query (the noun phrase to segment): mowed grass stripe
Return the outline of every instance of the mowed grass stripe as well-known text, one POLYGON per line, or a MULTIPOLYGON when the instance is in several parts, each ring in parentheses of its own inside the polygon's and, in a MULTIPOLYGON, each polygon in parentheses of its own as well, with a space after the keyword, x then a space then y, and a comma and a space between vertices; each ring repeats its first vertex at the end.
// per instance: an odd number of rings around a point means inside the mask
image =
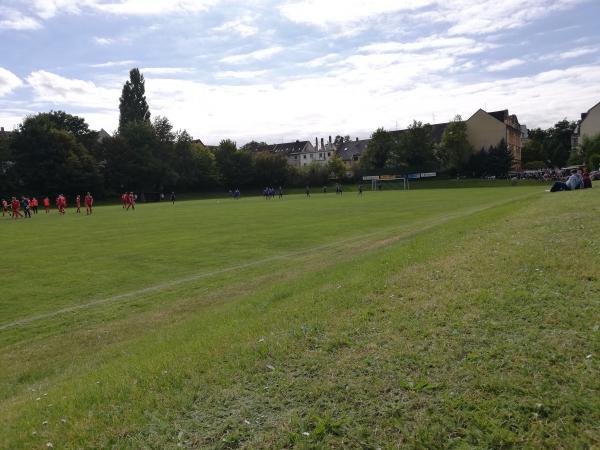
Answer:
MULTIPOLYGON (((374 237, 386 234, 394 233, 407 228, 407 224, 400 227, 391 227, 387 226, 379 229, 377 231, 364 233, 347 238, 305 249, 297 250, 282 254, 278 254, 261 259, 242 263, 202 273, 194 274, 177 279, 168 281, 133 291, 74 305, 46 313, 22 318, 8 323, 0 324, 0 331, 19 326, 30 324, 34 322, 51 318, 63 314, 70 313, 108 303, 123 301, 176 287, 180 285, 229 272, 234 272, 253 267, 262 265, 279 260, 300 256, 304 254, 318 252, 333 247, 337 247, 355 241, 366 241, 374 237)), ((395 237, 405 239, 412 237, 418 232, 422 232, 452 220, 509 202, 519 201, 531 195, 536 195, 532 193, 492 203, 482 207, 468 208, 456 213, 447 214, 440 218, 433 218, 421 223, 410 224, 409 230, 395 237)))

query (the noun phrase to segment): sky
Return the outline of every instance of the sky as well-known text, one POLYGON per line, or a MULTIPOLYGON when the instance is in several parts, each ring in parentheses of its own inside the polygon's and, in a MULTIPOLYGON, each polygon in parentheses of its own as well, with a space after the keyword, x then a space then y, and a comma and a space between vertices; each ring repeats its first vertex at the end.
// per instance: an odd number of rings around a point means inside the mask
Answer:
POLYGON ((241 145, 252 139, 272 143, 339 135, 366 138, 377 128, 406 128, 414 119, 427 123, 446 122, 458 114, 467 119, 480 108, 490 111, 507 109, 530 128, 547 127, 564 118, 575 120, 600 100, 600 0, 122 0, 0 0, 0 126, 13 130, 27 115, 58 109, 84 117, 92 128, 114 132, 117 127, 119 95, 130 69, 137 66, 145 76, 147 97, 152 116, 167 116, 176 129, 184 129, 208 145, 229 137, 241 145))

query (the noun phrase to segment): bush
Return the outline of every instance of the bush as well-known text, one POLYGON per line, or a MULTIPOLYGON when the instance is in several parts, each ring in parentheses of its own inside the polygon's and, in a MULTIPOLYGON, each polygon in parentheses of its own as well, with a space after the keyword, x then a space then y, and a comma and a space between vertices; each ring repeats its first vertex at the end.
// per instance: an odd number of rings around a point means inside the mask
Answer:
POLYGON ((587 166, 587 167, 590 171, 599 170, 600 166, 600 153, 593 153, 588 157, 587 166))

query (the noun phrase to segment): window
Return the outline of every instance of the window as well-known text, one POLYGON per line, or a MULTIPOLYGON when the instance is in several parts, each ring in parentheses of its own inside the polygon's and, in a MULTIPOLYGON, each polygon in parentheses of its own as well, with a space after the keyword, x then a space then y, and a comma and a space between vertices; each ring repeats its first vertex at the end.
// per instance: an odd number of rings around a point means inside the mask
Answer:
POLYGON ((306 159, 306 155, 303 155, 303 159, 306 159))
POLYGON ((327 155, 329 158, 331 156, 331 152, 328 152, 327 155))

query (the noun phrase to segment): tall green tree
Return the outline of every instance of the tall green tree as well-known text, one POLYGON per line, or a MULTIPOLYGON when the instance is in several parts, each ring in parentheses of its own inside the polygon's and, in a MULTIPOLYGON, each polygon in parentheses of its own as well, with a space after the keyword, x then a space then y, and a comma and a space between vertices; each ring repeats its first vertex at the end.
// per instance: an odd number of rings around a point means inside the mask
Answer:
POLYGON ((221 141, 218 147, 215 151, 215 158, 222 185, 228 189, 234 189, 240 187, 249 185, 252 181, 254 177, 254 171, 252 154, 248 152, 238 151, 236 143, 228 139, 221 141))
POLYGON ((83 142, 86 134, 85 130, 89 130, 83 119, 63 113, 44 113, 27 117, 12 136, 11 143, 11 153, 15 163, 14 170, 17 172, 22 189, 39 194, 55 194, 59 192, 70 194, 87 190, 98 190, 102 184, 97 162, 79 139, 83 142))
POLYGON ((503 138, 500 143, 496 146, 491 147, 488 152, 488 174, 499 177, 505 177, 512 169, 514 161, 514 157, 507 145, 505 140, 503 138))
POLYGON ((371 136, 371 138, 362 154, 360 158, 360 164, 363 169, 367 171, 382 169, 386 166, 390 157, 394 151, 395 141, 393 137, 389 132, 382 128, 378 128, 371 136))
POLYGON ((437 168, 437 162, 434 150, 434 144, 432 136, 432 128, 430 124, 424 124, 421 122, 414 121, 409 127, 398 136, 397 143, 390 158, 393 166, 412 172, 428 171, 437 168))
POLYGON ((553 166, 560 167, 567 165, 571 152, 571 141, 572 135, 576 127, 576 123, 565 119, 558 122, 552 127, 546 131, 547 136, 546 143, 549 158, 553 166))
POLYGON ((347 170, 345 164, 337 154, 334 154, 327 163, 327 167, 329 174, 335 176, 339 180, 345 178, 347 170))
POLYGON ((289 173, 289 165, 285 156, 280 154, 275 154, 264 152, 255 153, 253 162, 254 170, 254 180, 256 185, 261 187, 270 186, 281 186, 286 185, 289 173))
POLYGON ((473 150, 467 138, 467 125, 458 114, 447 126, 444 131, 440 142, 436 148, 436 155, 442 164, 444 168, 452 171, 458 173, 465 169, 473 150))
POLYGON ((123 129, 125 125, 131 122, 149 122, 150 118, 150 113, 145 94, 145 82, 143 74, 141 74, 138 68, 133 68, 129 74, 129 80, 125 82, 122 91, 119 108, 120 112, 119 123, 119 132, 123 129))

